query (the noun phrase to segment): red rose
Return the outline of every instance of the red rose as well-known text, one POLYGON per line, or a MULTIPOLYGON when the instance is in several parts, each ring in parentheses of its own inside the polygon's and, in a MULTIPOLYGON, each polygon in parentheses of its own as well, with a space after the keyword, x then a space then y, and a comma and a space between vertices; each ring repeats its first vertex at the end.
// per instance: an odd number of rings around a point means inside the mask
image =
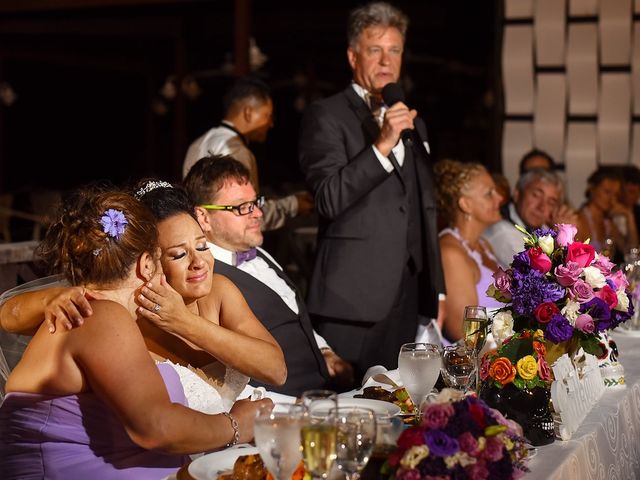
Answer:
POLYGON ((618 299, 616 293, 612 288, 607 285, 605 285, 598 291, 594 293, 594 295, 604 301, 608 305, 610 309, 614 309, 618 303, 618 299))
POLYGON ((542 273, 546 273, 550 271, 552 266, 552 263, 549 257, 544 253, 540 247, 533 247, 527 251, 529 258, 531 267, 541 272, 542 273))
POLYGON ((484 429, 486 426, 485 414, 483 408, 478 404, 469 404, 469 413, 475 422, 480 428, 484 429))
POLYGON ((553 315, 560 312, 559 308, 552 302, 546 302, 539 305, 534 311, 534 315, 540 324, 546 324, 552 319, 553 315))
POLYGON ((406 450, 414 446, 424 445, 425 443, 423 434, 423 430, 420 428, 410 428, 403 431, 399 437, 397 443, 401 449, 406 450))
POLYGON ((539 358, 544 358, 544 357, 546 353, 546 349, 543 343, 534 340, 533 343, 533 347, 536 352, 537 353, 539 358))
POLYGON ((567 246, 566 264, 570 261, 577 262, 579 266, 583 268, 589 266, 595 257, 595 251, 594 247, 588 244, 578 243, 580 242, 575 242, 567 246))

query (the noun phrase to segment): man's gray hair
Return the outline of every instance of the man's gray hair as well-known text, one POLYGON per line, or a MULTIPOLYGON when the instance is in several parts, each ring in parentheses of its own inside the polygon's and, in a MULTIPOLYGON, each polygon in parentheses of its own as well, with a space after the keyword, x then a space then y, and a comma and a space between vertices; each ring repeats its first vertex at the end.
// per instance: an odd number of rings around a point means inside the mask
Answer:
POLYGON ((408 17, 398 9, 385 2, 373 2, 352 10, 349 16, 348 31, 347 30, 349 46, 355 49, 360 34, 367 28, 372 26, 393 27, 400 31, 404 40, 408 24, 408 17))
POLYGON ((553 171, 548 170, 544 168, 536 168, 523 173, 518 180, 515 189, 522 193, 531 183, 539 181, 553 185, 559 188, 560 192, 560 201, 564 201, 564 183, 561 177, 553 171))

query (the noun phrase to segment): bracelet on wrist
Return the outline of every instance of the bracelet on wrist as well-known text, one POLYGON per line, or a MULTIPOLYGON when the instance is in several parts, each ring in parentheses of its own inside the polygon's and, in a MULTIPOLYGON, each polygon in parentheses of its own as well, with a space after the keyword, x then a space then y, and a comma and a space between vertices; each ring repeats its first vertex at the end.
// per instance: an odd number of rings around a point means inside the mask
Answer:
POLYGON ((239 431, 239 425, 236 419, 232 415, 231 413, 227 412, 222 412, 222 414, 226 416, 230 421, 234 432, 233 437, 231 441, 225 445, 225 449, 226 448, 236 445, 239 441, 240 436, 239 431))

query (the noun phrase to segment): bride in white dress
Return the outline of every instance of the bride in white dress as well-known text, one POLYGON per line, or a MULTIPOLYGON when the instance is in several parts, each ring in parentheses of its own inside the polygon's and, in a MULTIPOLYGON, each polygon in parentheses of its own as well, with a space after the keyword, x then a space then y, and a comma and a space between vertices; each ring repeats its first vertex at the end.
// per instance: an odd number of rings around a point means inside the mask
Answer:
MULTIPOLYGON (((250 378, 255 378, 261 382, 280 385, 286 380, 286 367, 281 349, 271 335, 255 317, 238 289, 224 277, 213 273, 213 257, 207 248, 205 238, 182 189, 174 188, 165 182, 151 182, 140 188, 138 198, 150 206, 158 221, 159 241, 162 250, 160 260, 164 273, 155 277, 141 293, 138 324, 149 350, 158 361, 170 361, 184 380, 185 390, 204 409, 212 412, 221 406, 226 410, 243 390, 250 378)), ((91 313, 85 295, 92 295, 78 287, 57 287, 19 294, 9 299, 0 308, 0 324, 4 330, 20 333, 29 332, 43 321, 43 310, 29 311, 21 307, 25 295, 41 295, 41 302, 29 302, 30 305, 44 305, 44 318, 52 325, 68 327, 81 323, 81 318, 91 313)))

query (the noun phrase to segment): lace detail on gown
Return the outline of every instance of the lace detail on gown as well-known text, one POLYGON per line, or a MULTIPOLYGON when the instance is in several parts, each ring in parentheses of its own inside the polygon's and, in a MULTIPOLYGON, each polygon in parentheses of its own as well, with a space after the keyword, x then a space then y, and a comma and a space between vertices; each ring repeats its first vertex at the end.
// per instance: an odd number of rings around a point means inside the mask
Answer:
POLYGON ((169 359, 156 362, 170 364, 177 372, 181 382, 190 408, 208 414, 214 414, 230 410, 234 403, 249 381, 249 377, 231 368, 226 367, 221 362, 215 362, 200 368, 172 363, 169 359))

